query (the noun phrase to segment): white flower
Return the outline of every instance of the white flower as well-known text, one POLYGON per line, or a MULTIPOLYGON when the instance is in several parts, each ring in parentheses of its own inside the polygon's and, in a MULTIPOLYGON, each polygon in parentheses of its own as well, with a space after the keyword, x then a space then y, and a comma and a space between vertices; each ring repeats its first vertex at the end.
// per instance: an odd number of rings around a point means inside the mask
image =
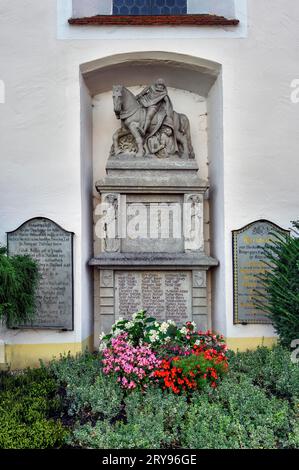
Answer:
POLYGON ((158 328, 160 325, 157 321, 156 323, 155 321, 154 326, 158 328))
POLYGON ((104 351, 102 350, 106 349, 107 346, 105 342, 101 342, 99 346, 99 351, 104 351))
POLYGON ((149 339, 152 344, 154 342, 158 340, 156 339, 159 339, 159 333, 155 330, 151 330, 149 333, 149 339))
POLYGON ((136 320, 137 317, 139 313, 137 313, 139 312, 135 313, 132 315, 132 319, 135 320, 136 320))
POLYGON ((121 334, 122 332, 123 331, 118 328, 116 328, 113 333, 114 336, 117 336, 121 334))
POLYGON ((119 323, 123 321, 123 319, 121 316, 116 323, 112 326, 112 330, 114 330, 120 327, 120 326, 123 327, 123 325, 119 325, 119 323))
POLYGON ((126 329, 130 329, 130 328, 134 327, 134 322, 130 321, 126 323, 125 326, 126 329))
POLYGON ((173 320, 169 320, 166 322, 170 325, 176 326, 176 324, 173 320))
POLYGON ((167 343, 168 342, 171 340, 171 337, 167 336, 164 341, 167 343))
POLYGON ((106 333, 102 332, 99 337, 99 340, 102 341, 105 336, 105 334, 106 333))
POLYGON ((160 331, 163 333, 166 333, 169 327, 169 324, 167 322, 163 322, 160 327, 160 331))
POLYGON ((200 341, 201 340, 196 340, 195 343, 195 345, 199 346, 201 344, 200 341))
POLYGON ((185 335, 189 332, 188 331, 186 327, 182 327, 180 330, 180 332, 184 335, 185 335))
POLYGON ((196 323, 194 322, 195 321, 191 322, 191 324, 195 329, 197 327, 196 323))

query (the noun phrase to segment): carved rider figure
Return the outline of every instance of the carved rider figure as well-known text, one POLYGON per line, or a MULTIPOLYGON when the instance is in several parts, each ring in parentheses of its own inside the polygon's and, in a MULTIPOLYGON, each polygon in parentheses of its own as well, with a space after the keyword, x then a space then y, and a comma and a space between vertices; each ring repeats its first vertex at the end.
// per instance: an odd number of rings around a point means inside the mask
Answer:
POLYGON ((146 110, 146 116, 144 125, 142 131, 145 136, 147 131, 151 124, 153 118, 157 113, 158 117, 158 121, 160 126, 162 125, 163 121, 166 116, 171 120, 173 119, 173 107, 170 98, 169 98, 166 85, 163 79, 158 79, 154 84, 154 85, 146 87, 136 98, 146 110))
POLYGON ((114 110, 117 118, 121 120, 121 126, 113 135, 113 147, 112 152, 115 156, 127 153, 134 153, 136 157, 141 158, 146 155, 155 155, 159 158, 173 157, 177 156, 184 159, 195 158, 194 151, 191 140, 190 127, 190 123, 188 118, 185 114, 177 113, 173 108, 164 79, 159 79, 152 85, 146 87, 137 97, 123 85, 117 85, 113 87, 113 96, 114 110), (134 143, 129 143, 131 138, 134 143))

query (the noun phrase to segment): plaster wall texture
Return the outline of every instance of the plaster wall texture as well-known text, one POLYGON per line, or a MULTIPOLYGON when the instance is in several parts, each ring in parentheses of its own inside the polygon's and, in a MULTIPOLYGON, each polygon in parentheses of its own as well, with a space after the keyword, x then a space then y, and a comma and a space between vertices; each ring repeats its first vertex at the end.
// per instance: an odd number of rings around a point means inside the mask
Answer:
POLYGON ((188 0, 188 13, 198 14, 199 13, 204 13, 221 15, 229 18, 233 18, 235 14, 235 3, 238 3, 238 0, 225 0, 227 1, 219 0, 188 0))
POLYGON ((101 14, 102 15, 108 15, 112 13, 113 5, 113 0, 73 0, 73 17, 81 17, 92 16, 101 14))
MULTIPOLYGON (((5 341, 13 343, 68 343, 82 341, 90 328, 85 321, 84 304, 90 284, 83 266, 87 255, 85 240, 82 200, 86 205, 87 197, 81 178, 81 160, 84 156, 81 146, 80 88, 81 84, 79 69, 81 64, 117 54, 140 53, 151 51, 184 54, 220 63, 222 67, 218 93, 222 93, 223 109, 217 109, 218 103, 207 108, 214 112, 209 121, 212 128, 218 118, 223 132, 223 153, 217 150, 217 136, 210 136, 210 158, 215 158, 215 169, 211 174, 223 208, 218 203, 214 217, 220 222, 216 226, 214 256, 219 257, 222 264, 217 281, 218 291, 215 298, 214 312, 215 324, 229 337, 273 337, 271 326, 234 326, 232 322, 232 292, 231 231, 259 218, 266 218, 286 228, 298 214, 298 166, 297 159, 299 140, 298 127, 299 105, 291 102, 291 81, 298 77, 299 19, 299 5, 291 0, 277 0, 269 13, 269 0, 251 0, 248 4, 248 32, 240 38, 240 31, 233 37, 230 29, 220 28, 216 35, 213 28, 207 33, 187 28, 174 29, 162 28, 154 34, 140 30, 134 39, 135 29, 115 29, 112 33, 106 30, 70 29, 62 18, 54 0, 27 0, 25 8, 16 0, 3 0, 1 4, 0 25, 0 78, 5 84, 6 94, 5 103, 0 104, 1 139, 0 174, 1 201, 0 212, 0 243, 5 243, 5 232, 14 229, 27 219, 36 216, 45 216, 54 220, 66 229, 75 232, 75 331, 65 333, 32 331, 5 332, 5 341), (95 33, 102 39, 92 38, 95 33)), ((100 96, 107 107, 110 96, 100 96)), ((207 101, 213 102, 213 89, 207 101)))

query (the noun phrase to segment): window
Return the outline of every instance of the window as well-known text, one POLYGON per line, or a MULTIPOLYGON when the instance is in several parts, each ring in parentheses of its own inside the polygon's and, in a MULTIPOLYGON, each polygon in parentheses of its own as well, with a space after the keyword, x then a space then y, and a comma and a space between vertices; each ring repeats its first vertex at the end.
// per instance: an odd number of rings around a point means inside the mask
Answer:
POLYGON ((72 17, 68 21, 70 25, 116 25, 153 26, 167 25, 214 26, 236 26, 240 23, 235 17, 235 2, 246 2, 246 0, 83 0, 72 0, 72 17))
POLYGON ((113 0, 113 14, 116 15, 174 15, 187 14, 187 0, 113 0))

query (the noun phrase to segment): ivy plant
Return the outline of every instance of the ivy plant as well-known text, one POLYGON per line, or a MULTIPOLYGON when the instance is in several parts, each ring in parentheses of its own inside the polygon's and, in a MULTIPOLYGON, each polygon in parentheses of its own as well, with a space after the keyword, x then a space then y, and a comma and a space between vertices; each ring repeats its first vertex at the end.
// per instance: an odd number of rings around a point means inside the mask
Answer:
POLYGON ((34 318, 35 314, 35 292, 38 280, 38 268, 37 263, 28 256, 8 256, 7 251, 5 247, 0 247, 0 320, 4 321, 8 327, 26 323, 34 318))

